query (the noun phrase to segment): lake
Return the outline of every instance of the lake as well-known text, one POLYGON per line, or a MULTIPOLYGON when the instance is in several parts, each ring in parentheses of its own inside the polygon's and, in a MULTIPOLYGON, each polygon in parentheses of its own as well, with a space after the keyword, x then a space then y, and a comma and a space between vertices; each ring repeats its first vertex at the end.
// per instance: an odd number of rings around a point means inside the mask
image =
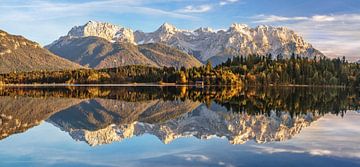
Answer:
POLYGON ((246 88, 228 87, 136 86, 78 87, 66 86, 54 87, 0 87, 0 166, 196 166, 345 166, 360 166, 360 91, 341 88, 299 87, 250 87, 246 88))

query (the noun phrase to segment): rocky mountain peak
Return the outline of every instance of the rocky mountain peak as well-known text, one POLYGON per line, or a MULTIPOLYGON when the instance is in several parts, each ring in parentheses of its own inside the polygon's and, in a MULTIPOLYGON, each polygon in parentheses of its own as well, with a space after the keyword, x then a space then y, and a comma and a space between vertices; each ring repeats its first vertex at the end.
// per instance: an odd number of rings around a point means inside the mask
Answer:
POLYGON ((80 26, 76 26, 71 29, 68 34, 68 36, 73 37, 80 37, 95 36, 107 39, 108 40, 112 40, 115 35, 121 28, 120 26, 119 26, 104 22, 90 21, 84 25, 80 26))
POLYGON ((242 31, 244 29, 249 29, 250 27, 246 24, 242 24, 234 23, 230 26, 229 31, 242 31))
POLYGON ((125 42, 135 44, 135 40, 134 33, 131 29, 127 28, 121 28, 120 30, 116 32, 115 36, 112 41, 123 42, 125 42))
POLYGON ((88 21, 87 23, 81 26, 76 26, 72 28, 69 32, 67 36, 63 37, 61 37, 65 39, 72 38, 86 37, 93 36, 100 37, 112 42, 126 42, 135 44, 134 39, 134 33, 131 29, 120 26, 105 22, 92 21, 88 21))
POLYGON ((214 31, 214 30, 208 27, 201 27, 197 29, 193 32, 200 33, 213 33, 214 31))
POLYGON ((173 25, 166 22, 164 23, 158 28, 157 32, 166 33, 170 33, 174 34, 178 29, 173 25))

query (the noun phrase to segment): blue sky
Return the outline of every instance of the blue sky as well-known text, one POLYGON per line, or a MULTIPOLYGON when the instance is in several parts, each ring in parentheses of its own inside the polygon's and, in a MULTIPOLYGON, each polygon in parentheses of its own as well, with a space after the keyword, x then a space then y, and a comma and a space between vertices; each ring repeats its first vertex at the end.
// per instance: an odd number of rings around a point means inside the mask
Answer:
POLYGON ((294 30, 301 35, 310 43, 330 57, 346 56, 350 59, 355 60, 360 59, 360 0, 130 0, 101 0, 103 1, 86 0, 0 0, 0 28, 10 33, 22 35, 43 45, 49 44, 60 36, 66 34, 74 25, 82 25, 91 20, 109 22, 137 30, 142 30, 147 32, 156 30, 163 22, 168 22, 182 29, 195 29, 199 27, 210 27, 214 29, 226 29, 233 23, 242 23, 254 26, 262 24, 278 26, 286 26, 294 30))

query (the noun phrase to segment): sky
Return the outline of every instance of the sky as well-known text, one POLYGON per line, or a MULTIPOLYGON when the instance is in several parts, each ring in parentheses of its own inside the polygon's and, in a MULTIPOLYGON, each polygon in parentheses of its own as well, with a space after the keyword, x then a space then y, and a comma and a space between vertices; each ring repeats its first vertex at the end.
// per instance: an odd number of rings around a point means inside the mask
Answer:
POLYGON ((329 57, 340 57, 345 56, 350 60, 356 60, 360 59, 360 0, 96 0, 0 0, 0 29, 4 30, 12 34, 21 35, 42 45, 47 45, 61 36, 66 35, 71 28, 76 25, 82 25, 90 20, 108 22, 133 29, 148 32, 156 30, 159 26, 165 22, 172 24, 181 29, 193 30, 200 27, 210 27, 215 30, 222 29, 227 29, 233 23, 247 24, 253 27, 260 25, 285 26, 292 29, 315 47, 329 57))

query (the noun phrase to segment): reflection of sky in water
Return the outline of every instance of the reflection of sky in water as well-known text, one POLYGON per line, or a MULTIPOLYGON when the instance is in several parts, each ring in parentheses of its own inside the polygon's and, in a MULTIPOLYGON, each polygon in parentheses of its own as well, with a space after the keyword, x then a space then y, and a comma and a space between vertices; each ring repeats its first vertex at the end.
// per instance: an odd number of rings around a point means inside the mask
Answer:
POLYGON ((276 166, 282 165, 287 166, 360 166, 360 114, 352 112, 348 112, 344 118, 329 114, 321 118, 309 127, 302 130, 300 134, 294 136, 291 140, 280 142, 275 142, 263 144, 256 144, 252 141, 242 145, 230 145, 227 140, 216 138, 201 141, 195 138, 180 138, 167 145, 163 144, 159 139, 154 136, 148 135, 126 139, 121 142, 116 142, 111 144, 94 147, 90 147, 84 142, 76 142, 65 132, 60 131, 58 128, 46 122, 24 133, 13 135, 1 141, 0 142, 0 166, 125 166, 166 166, 170 165, 181 166, 195 165, 200 166, 276 166))

